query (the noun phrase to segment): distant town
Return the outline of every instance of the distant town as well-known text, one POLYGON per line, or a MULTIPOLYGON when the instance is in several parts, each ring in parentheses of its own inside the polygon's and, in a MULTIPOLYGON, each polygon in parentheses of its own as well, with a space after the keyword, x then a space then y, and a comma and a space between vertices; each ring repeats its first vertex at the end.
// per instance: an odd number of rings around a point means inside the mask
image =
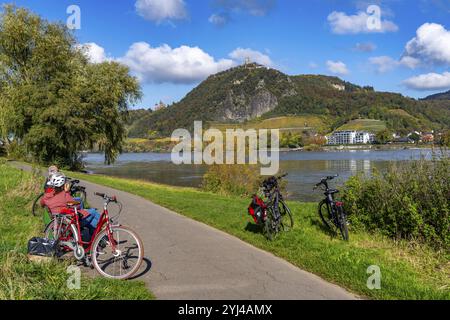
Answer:
POLYGON ((376 134, 369 132, 365 131, 351 130, 339 130, 325 137, 326 141, 326 145, 362 145, 366 144, 387 143, 402 143, 406 144, 425 143, 434 143, 436 139, 435 136, 435 132, 421 132, 415 131, 408 134, 404 136, 397 134, 392 134, 392 138, 385 142, 378 141, 376 134))

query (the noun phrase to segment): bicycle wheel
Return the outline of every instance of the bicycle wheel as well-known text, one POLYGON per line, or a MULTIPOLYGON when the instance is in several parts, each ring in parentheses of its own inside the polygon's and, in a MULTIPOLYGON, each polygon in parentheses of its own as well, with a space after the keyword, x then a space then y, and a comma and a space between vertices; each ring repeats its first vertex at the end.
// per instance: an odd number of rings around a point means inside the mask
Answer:
POLYGON ((339 228, 342 236, 345 241, 349 241, 349 237, 348 228, 347 222, 346 215, 342 207, 338 207, 337 210, 339 217, 339 228))
POLYGON ((121 226, 111 227, 112 231, 112 241, 115 241, 116 250, 114 251, 106 229, 100 232, 95 239, 92 248, 92 262, 96 270, 103 276, 107 278, 118 279, 127 279, 133 276, 138 271, 143 260, 144 252, 143 244, 138 235, 129 228, 121 226))
POLYGON ((86 205, 87 198, 87 194, 85 190, 76 190, 71 196, 74 198, 79 199, 83 205, 86 205))
POLYGON ((281 225, 284 231, 288 232, 288 231, 292 230, 294 226, 294 222, 293 217, 291 211, 288 206, 287 206, 283 200, 279 200, 279 209, 281 216, 281 225))
MULTIPOLYGON (((51 240, 57 240, 61 242, 71 243, 75 244, 78 243, 78 236, 76 230, 73 230, 72 226, 69 226, 69 223, 63 219, 56 224, 56 220, 54 218, 47 226, 44 231, 44 238, 51 240)), ((64 245, 60 245, 60 250, 63 252, 68 252, 72 249, 64 245)))
POLYGON ((333 230, 333 221, 330 210, 325 200, 324 199, 321 203, 320 201, 318 212, 321 219, 324 224, 328 229, 333 230))
POLYGON ((33 216, 43 216, 44 212, 45 214, 45 209, 40 205, 40 201, 44 195, 44 193, 41 193, 34 201, 32 207, 32 212, 33 216))
POLYGON ((271 208, 267 208, 267 216, 265 221, 263 227, 264 234, 269 241, 273 241, 277 233, 277 231, 275 225, 274 217, 273 212, 271 208))

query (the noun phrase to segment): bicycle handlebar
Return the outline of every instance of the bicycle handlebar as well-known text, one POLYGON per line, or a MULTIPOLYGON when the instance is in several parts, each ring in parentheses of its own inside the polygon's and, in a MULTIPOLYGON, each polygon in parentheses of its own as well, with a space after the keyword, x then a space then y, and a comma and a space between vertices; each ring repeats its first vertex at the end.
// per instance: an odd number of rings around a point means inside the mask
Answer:
POLYGON ((287 173, 285 174, 284 174, 278 177, 277 179, 280 180, 288 176, 288 173, 287 173))
POLYGON ((327 177, 322 179, 320 183, 319 181, 318 185, 317 183, 313 189, 314 190, 315 190, 322 185, 328 186, 327 185, 328 181, 334 180, 336 178, 340 176, 337 174, 333 176, 327 176, 327 177))
POLYGON ((103 193, 96 193, 98 192, 94 193, 95 195, 100 197, 109 202, 112 202, 117 203, 118 201, 116 197, 117 196, 110 197, 103 193))

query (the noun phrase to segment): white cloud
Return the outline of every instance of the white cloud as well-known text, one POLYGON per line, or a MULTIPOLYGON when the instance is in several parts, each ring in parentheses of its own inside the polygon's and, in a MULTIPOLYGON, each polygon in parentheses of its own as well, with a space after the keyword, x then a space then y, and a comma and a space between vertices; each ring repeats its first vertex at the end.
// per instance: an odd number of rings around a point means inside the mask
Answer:
POLYGON ((392 70, 399 66, 399 62, 396 60, 388 56, 380 56, 376 57, 373 57, 369 58, 369 63, 375 66, 378 73, 384 73, 392 70))
POLYGON ((378 56, 369 58, 369 63, 375 67, 378 73, 385 73, 393 70, 400 66, 411 68, 409 69, 414 69, 420 65, 420 61, 414 58, 410 57, 403 57, 399 60, 396 60, 388 56, 378 56))
POLYGON ((230 59, 231 58, 239 62, 243 62, 248 58, 253 62, 255 62, 265 66, 269 67, 273 66, 273 63, 270 57, 258 51, 257 51, 247 48, 248 49, 238 48, 229 54, 230 59))
POLYGON ((274 7, 276 0, 216 0, 215 5, 219 7, 223 10, 237 12, 245 12, 255 16, 264 16, 274 7))
POLYGON ((177 48, 172 48, 168 45, 164 44, 158 47, 153 47, 149 44, 145 42, 138 42, 131 45, 126 54, 120 58, 114 58, 106 56, 105 49, 94 43, 87 43, 82 45, 78 45, 92 63, 99 63, 107 61, 117 61, 126 65, 130 68, 131 72, 137 76, 142 82, 149 83, 163 83, 190 84, 199 82, 211 75, 239 65, 247 58, 254 62, 267 66, 272 66, 274 65, 270 57, 256 50, 248 49, 238 48, 231 52, 228 59, 216 59, 198 47, 192 47, 184 45, 177 48))
POLYGON ((187 18, 188 14, 184 0, 136 0, 135 6, 137 13, 144 18, 148 20, 153 21, 159 24, 160 23, 166 20, 182 20, 187 18))
POLYGON ((426 23, 419 27, 415 37, 406 44, 404 54, 398 61, 388 56, 375 57, 368 59, 371 64, 376 66, 378 72, 383 73, 394 69, 401 66, 413 69, 425 64, 440 65, 450 65, 450 31, 446 30, 442 25, 430 23, 426 23))
POLYGON ((375 50, 376 50, 377 46, 374 44, 369 42, 367 43, 357 43, 354 48, 355 51, 364 52, 371 52, 375 50))
POLYGON ((399 30, 398 26, 394 22, 387 20, 380 20, 380 28, 368 28, 368 22, 371 16, 366 13, 362 11, 359 12, 355 15, 347 15, 346 13, 334 11, 328 17, 328 21, 331 27, 333 33, 338 34, 347 34, 370 33, 378 33, 395 32, 399 30))
POLYGON ((350 72, 348 71, 346 64, 340 61, 334 61, 328 60, 326 63, 327 67, 329 71, 335 74, 342 75, 346 75, 350 72))
POLYGON ((229 20, 228 16, 224 14, 213 14, 209 17, 208 21, 213 24, 217 26, 224 26, 229 20))
POLYGON ((411 89, 424 91, 443 90, 450 89, 450 72, 445 72, 441 74, 437 73, 431 73, 425 74, 410 78, 402 82, 404 85, 411 89))
POLYGON ((400 64, 407 67, 411 69, 414 69, 418 67, 421 63, 422 62, 418 59, 408 56, 403 56, 400 60, 400 64))
POLYGON ((119 61, 129 66, 132 72, 136 74, 141 81, 149 83, 184 83, 182 84, 195 83, 205 79, 210 75, 227 69, 235 65, 235 62, 229 59, 222 59, 217 61, 211 56, 198 47, 181 46, 177 48, 172 48, 166 44, 158 47, 152 47, 147 43, 143 42, 139 42, 132 45, 124 57, 119 59, 119 61))
POLYGON ((434 23, 424 23, 416 32, 416 36, 406 44, 404 57, 418 59, 433 64, 443 64, 450 65, 450 31, 445 29, 442 25, 434 23))
POLYGON ((103 47, 100 46, 95 43, 91 42, 92 43, 87 43, 80 45, 76 47, 80 48, 91 63, 100 63, 111 60, 112 59, 108 58, 103 47))

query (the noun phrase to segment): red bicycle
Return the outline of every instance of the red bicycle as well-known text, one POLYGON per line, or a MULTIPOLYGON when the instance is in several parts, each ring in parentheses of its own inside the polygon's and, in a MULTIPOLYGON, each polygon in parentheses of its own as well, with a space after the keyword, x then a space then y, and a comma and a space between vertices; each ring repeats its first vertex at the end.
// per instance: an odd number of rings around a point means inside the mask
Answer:
POLYGON ((53 216, 53 220, 48 225, 45 230, 45 238, 57 240, 61 251, 66 253, 73 251, 74 257, 79 261, 84 262, 87 266, 95 268, 99 273, 105 277, 115 279, 127 279, 133 276, 139 269, 143 260, 144 252, 143 244, 138 235, 131 229, 114 223, 109 214, 107 206, 111 203, 118 203, 117 198, 108 196, 101 193, 95 193, 95 195, 104 198, 104 208, 97 226, 90 241, 85 243, 81 238, 80 215, 77 209, 81 202, 71 202, 67 203, 67 208, 60 213, 53 216))

